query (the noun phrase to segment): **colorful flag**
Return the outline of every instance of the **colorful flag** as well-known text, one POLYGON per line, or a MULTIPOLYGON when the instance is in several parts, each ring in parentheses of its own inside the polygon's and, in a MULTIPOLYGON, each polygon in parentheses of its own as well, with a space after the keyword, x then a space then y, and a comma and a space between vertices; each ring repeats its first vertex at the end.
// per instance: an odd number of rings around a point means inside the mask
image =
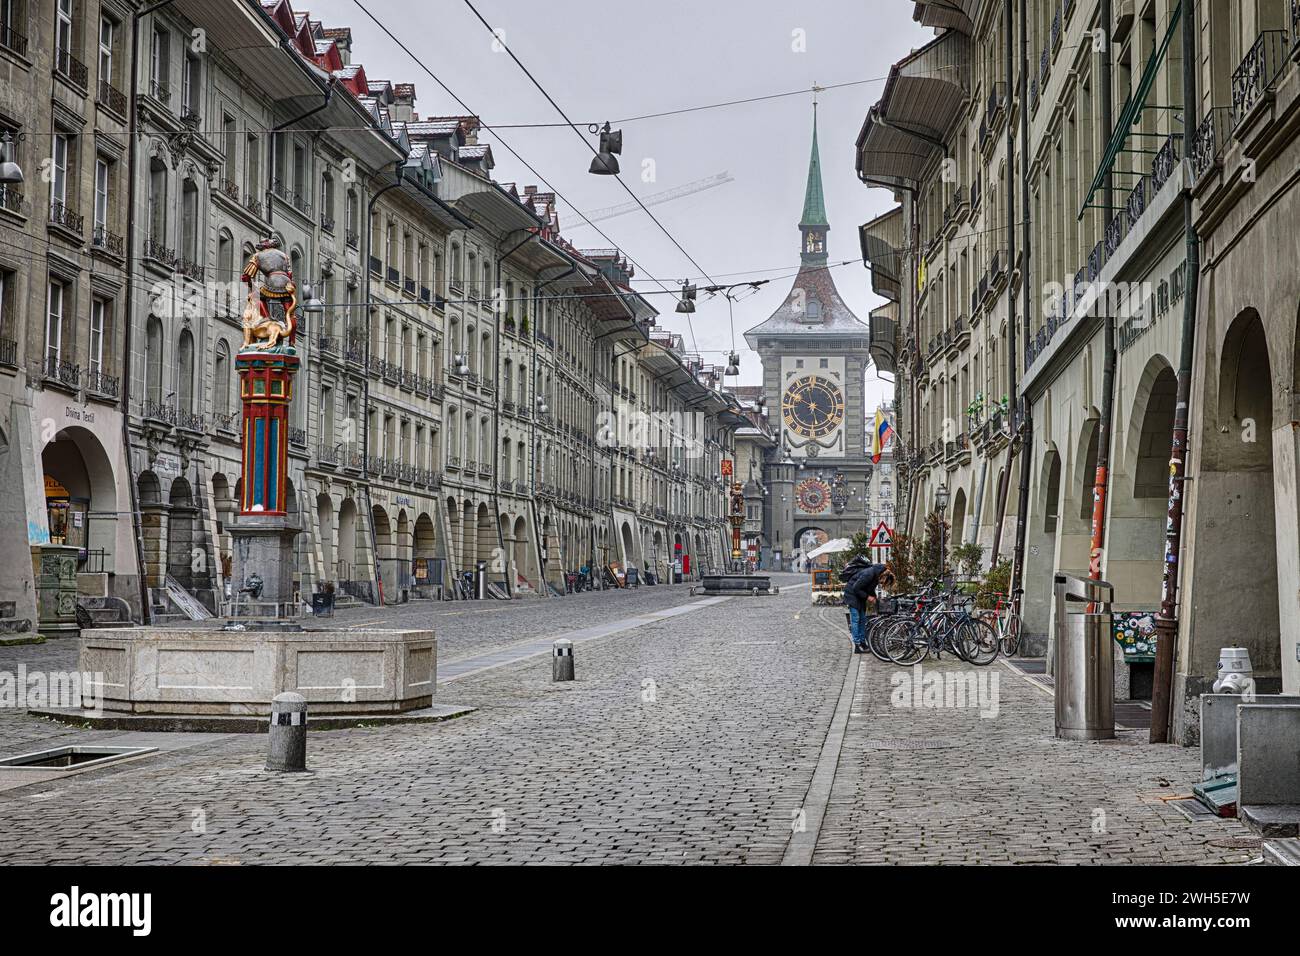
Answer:
POLYGON ((872 459, 873 463, 879 463, 883 450, 894 434, 893 428, 882 411, 878 409, 876 413, 875 426, 873 437, 873 448, 872 459))

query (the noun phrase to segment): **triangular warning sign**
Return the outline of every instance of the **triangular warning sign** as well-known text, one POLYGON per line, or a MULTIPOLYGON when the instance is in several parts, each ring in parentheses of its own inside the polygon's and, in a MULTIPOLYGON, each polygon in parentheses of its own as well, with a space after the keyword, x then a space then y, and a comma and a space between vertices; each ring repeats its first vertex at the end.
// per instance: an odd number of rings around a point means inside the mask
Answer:
POLYGON ((883 521, 874 529, 869 542, 869 547, 888 547, 892 546, 893 531, 883 521))

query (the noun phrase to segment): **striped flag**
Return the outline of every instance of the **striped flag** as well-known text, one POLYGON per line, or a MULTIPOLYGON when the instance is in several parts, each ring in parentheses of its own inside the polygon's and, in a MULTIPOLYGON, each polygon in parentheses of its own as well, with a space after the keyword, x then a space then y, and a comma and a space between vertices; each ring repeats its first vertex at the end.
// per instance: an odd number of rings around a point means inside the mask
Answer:
POLYGON ((894 434, 894 429, 882 411, 878 409, 876 413, 873 437, 873 445, 872 462, 878 464, 883 450, 894 434))

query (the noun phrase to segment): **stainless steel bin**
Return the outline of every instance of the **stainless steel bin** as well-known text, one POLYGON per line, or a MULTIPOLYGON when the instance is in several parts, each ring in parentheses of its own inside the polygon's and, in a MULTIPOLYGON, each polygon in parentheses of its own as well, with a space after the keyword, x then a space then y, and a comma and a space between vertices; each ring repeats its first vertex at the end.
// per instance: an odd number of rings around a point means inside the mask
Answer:
POLYGON ((1109 583, 1058 573, 1054 577, 1055 621, 1055 733, 1058 738, 1069 740, 1110 739, 1114 737, 1114 645, 1112 619, 1113 588, 1109 583))

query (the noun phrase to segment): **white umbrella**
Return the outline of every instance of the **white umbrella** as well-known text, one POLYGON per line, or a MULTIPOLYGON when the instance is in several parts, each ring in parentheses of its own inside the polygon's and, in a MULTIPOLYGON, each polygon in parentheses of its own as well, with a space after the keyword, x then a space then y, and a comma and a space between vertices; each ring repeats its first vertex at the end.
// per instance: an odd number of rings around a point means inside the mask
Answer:
POLYGON ((831 540, 811 551, 806 556, 809 560, 825 554, 838 553, 848 550, 851 546, 851 540, 847 538, 840 538, 831 540))

